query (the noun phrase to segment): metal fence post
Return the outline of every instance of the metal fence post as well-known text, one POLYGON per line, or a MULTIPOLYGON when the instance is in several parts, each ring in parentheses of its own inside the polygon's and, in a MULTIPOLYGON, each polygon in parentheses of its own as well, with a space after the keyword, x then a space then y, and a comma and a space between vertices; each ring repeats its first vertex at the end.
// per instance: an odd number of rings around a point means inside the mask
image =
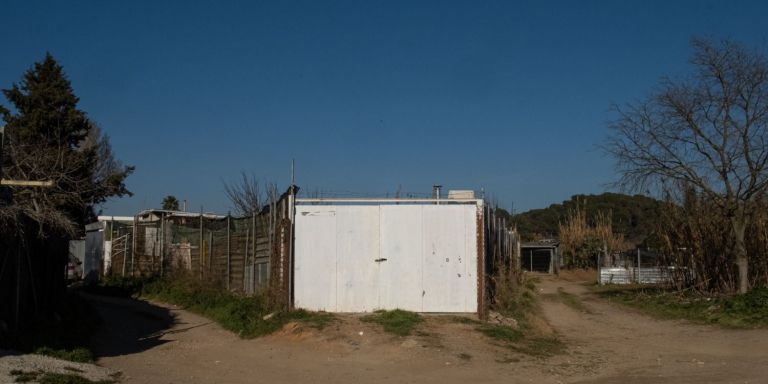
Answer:
POLYGON ((530 272, 533 272, 533 260, 532 256, 533 254, 533 250, 531 249, 529 249, 529 259, 530 263, 529 268, 530 272))
POLYGON ((597 282, 599 286, 602 283, 601 280, 601 267, 600 256, 600 252, 598 252, 597 255, 597 263, 596 267, 597 273, 597 282))

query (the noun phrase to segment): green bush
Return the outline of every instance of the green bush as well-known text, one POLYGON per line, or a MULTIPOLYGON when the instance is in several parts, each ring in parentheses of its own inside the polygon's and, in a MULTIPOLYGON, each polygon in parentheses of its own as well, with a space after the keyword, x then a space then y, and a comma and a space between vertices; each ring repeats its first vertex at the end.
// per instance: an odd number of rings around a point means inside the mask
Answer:
POLYGON ((69 350, 65 349, 55 349, 47 346, 38 348, 33 352, 36 354, 43 355, 65 360, 84 363, 91 362, 94 360, 92 352, 85 348, 80 347, 69 350))

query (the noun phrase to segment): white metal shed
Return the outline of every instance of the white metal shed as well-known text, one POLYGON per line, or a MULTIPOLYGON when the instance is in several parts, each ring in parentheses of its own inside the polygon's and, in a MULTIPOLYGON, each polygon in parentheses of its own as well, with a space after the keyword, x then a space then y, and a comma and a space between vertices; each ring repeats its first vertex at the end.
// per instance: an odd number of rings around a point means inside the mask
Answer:
POLYGON ((297 199, 295 209, 294 292, 294 307, 335 312, 366 312, 381 309, 402 309, 420 312, 453 312, 468 313, 477 312, 482 301, 483 257, 483 201, 476 199, 297 199))

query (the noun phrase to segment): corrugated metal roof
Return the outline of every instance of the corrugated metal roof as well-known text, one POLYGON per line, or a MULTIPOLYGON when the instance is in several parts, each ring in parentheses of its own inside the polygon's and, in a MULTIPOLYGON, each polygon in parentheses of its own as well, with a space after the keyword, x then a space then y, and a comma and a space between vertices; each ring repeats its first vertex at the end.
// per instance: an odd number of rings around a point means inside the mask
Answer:
MULTIPOLYGON (((137 216, 158 215, 163 215, 167 217, 188 217, 193 218, 201 216, 201 213, 197 212, 178 211, 172 210, 150 209, 148 210, 144 210, 138 213, 137 216)), ((212 213, 202 213, 203 218, 216 219, 222 219, 227 217, 225 216, 212 213)))

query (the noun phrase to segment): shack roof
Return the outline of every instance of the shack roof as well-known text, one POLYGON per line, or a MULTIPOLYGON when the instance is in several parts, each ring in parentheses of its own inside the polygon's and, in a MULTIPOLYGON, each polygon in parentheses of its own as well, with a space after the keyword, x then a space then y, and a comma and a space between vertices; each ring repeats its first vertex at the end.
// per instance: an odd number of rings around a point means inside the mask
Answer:
POLYGON ((558 241, 550 240, 544 240, 546 241, 530 242, 520 244, 521 248, 557 248, 559 247, 559 243, 558 241))
POLYGON ((210 213, 205 213, 181 211, 170 210, 154 209, 150 209, 148 210, 144 210, 140 212, 136 215, 139 219, 144 220, 155 220, 161 217, 173 217, 196 218, 200 217, 202 215, 203 218, 210 219, 223 219, 227 216, 210 213))

